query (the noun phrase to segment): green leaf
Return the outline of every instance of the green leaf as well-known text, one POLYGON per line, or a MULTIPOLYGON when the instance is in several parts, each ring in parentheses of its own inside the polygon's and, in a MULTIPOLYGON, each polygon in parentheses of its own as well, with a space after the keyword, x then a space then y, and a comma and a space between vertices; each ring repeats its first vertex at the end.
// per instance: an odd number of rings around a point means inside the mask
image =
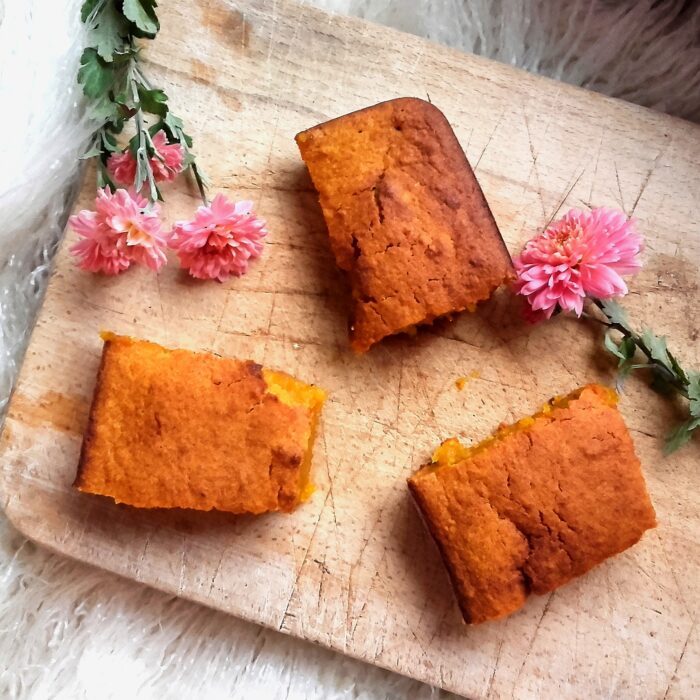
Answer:
POLYGON ((140 192, 143 186, 149 178, 150 172, 150 165, 148 162, 148 157, 144 155, 144 150, 137 148, 136 153, 136 158, 137 166, 134 186, 137 191, 140 192))
POLYGON ((163 120, 163 127, 168 135, 170 142, 175 142, 183 144, 188 148, 191 148, 193 142, 191 137, 184 132, 184 122, 170 111, 166 115, 163 120))
POLYGON ((625 336, 618 344, 613 338, 611 329, 605 333, 604 342, 605 348, 619 359, 618 366, 628 365, 627 373, 630 369, 635 369, 639 366, 627 362, 635 356, 637 347, 633 338, 629 336, 625 336))
POLYGON ((109 122, 115 122, 119 117, 118 105, 117 105, 107 96, 103 96, 88 104, 88 114, 93 120, 98 121, 103 124, 109 122))
MULTIPOLYGON (((619 348, 624 360, 630 360, 634 357, 636 352, 637 346, 633 337, 627 336, 620 342, 619 348)), ((634 365, 633 368, 637 368, 634 365)))
POLYGON ((601 309, 610 322, 617 324, 629 332, 631 332, 628 318, 625 310, 618 302, 613 299, 609 299, 605 300, 598 300, 600 304, 601 309))
POLYGON ((138 104, 135 101, 133 96, 128 88, 121 88, 114 96, 114 102, 120 105, 129 113, 129 117, 133 116, 133 112, 138 108, 138 104))
POLYGON ((143 36, 154 38, 160 27, 155 11, 157 4, 156 0, 123 0, 123 13, 126 18, 133 23, 143 36))
POLYGON ((120 150, 118 146, 117 142, 113 135, 103 130, 102 133, 102 144, 103 150, 110 153, 114 153, 120 150))
POLYGON ((109 122, 109 129, 112 134, 118 134, 122 132, 126 122, 126 118, 120 117, 116 119, 109 122))
POLYGON ((700 418, 695 417, 684 422, 675 429, 667 436, 664 449, 664 453, 667 455, 675 451, 684 445, 691 439, 693 431, 700 425, 700 418))
POLYGON ((626 379, 633 369, 633 365, 630 361, 626 360, 621 360, 620 362, 618 371, 616 379, 616 390, 621 393, 624 389, 624 383, 626 379))
POLYGON ((129 150, 134 158, 135 159, 137 158, 137 154, 140 143, 139 132, 130 139, 127 146, 124 150, 129 150))
POLYGON ((700 420, 700 372, 692 370, 687 373, 688 381, 688 387, 687 389, 690 402, 690 412, 693 417, 700 420))
POLYGON ((625 356, 622 352, 618 343, 612 338, 610 329, 605 333, 604 340, 604 345, 607 350, 614 355, 619 358, 625 360, 625 356))
POLYGON ((149 160, 154 157, 155 151, 144 125, 143 130, 139 130, 130 141, 127 148, 131 151, 136 161, 136 170, 134 186, 137 192, 141 192, 146 185, 148 190, 147 196, 152 201, 162 200, 161 194, 156 184, 151 165, 149 160))
POLYGON ((109 0, 85 0, 81 8, 81 21, 85 24, 95 10, 98 5, 109 0))
POLYGON ((168 98, 165 92, 159 89, 155 89, 149 90, 139 84, 138 91, 139 97, 142 110, 149 113, 163 117, 167 114, 168 110, 167 102, 168 98))
POLYGON ((113 83, 114 78, 114 74, 110 67, 100 58, 95 48, 86 48, 81 57, 81 64, 78 73, 78 81, 83 87, 83 91, 86 96, 95 99, 105 97, 108 93, 113 83))
POLYGON ((672 369, 676 375, 683 383, 688 384, 688 377, 686 373, 670 350, 667 351, 671 363, 672 369))
POLYGON ((112 2, 107 2, 97 15, 91 27, 94 37, 95 47, 103 60, 111 62, 115 53, 124 50, 125 46, 124 38, 129 36, 129 27, 123 15, 117 10, 112 2))
POLYGON ((97 177, 97 184, 98 188, 108 187, 113 193, 117 189, 116 186, 110 177, 108 172, 103 162, 100 160, 96 162, 98 162, 97 177))
POLYGON ((652 358, 660 363, 673 374, 675 374, 668 352, 666 338, 662 336, 656 336, 650 329, 645 329, 642 334, 642 340, 650 352, 652 358))
POLYGON ((136 157, 137 163, 136 177, 134 186, 137 192, 141 192, 145 185, 148 184, 148 198, 152 201, 162 200, 162 196, 156 184, 149 161, 149 157, 146 155, 147 149, 138 148, 136 157))
POLYGON ((82 160, 87 160, 94 157, 102 155, 102 149, 97 145, 93 145, 90 149, 85 152, 80 158, 82 160))
POLYGON ((164 121, 171 129, 176 130, 183 130, 184 126, 184 123, 181 118, 177 117, 174 113, 170 112, 167 117, 164 121))
MULTIPOLYGON (((162 119, 160 119, 153 123, 148 129, 149 135, 152 137, 156 135, 160 130, 164 129, 164 123, 162 119)), ((166 135, 170 135, 167 132, 166 130, 166 135)))

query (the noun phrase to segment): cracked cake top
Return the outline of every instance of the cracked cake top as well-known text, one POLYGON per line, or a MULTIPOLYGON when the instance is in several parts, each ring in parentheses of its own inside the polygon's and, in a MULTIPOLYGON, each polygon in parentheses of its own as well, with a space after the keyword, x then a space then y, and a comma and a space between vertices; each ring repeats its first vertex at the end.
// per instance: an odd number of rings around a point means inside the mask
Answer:
POLYGON ((487 299, 498 286, 512 278, 512 263, 492 214, 472 170, 446 118, 433 104, 414 98, 398 98, 321 124, 295 137, 319 195, 337 265, 349 275, 352 290, 351 345, 361 353, 386 336, 404 331, 444 315, 474 308, 479 301, 487 299))
POLYGON ((409 479, 409 486, 446 563, 465 621, 475 623, 506 616, 521 607, 529 593, 548 593, 637 542, 647 528, 655 527, 655 515, 630 435, 616 406, 617 396, 612 390, 598 385, 589 385, 564 398, 550 402, 538 414, 499 429, 491 438, 469 449, 454 439, 446 441, 434 454, 433 461, 409 479))

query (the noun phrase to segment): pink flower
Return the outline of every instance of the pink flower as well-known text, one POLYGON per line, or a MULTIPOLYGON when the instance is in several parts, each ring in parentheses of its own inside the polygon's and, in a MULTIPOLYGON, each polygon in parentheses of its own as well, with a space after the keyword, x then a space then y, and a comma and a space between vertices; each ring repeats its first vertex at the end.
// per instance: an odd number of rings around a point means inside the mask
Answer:
POLYGON ((136 160, 128 149, 120 153, 113 153, 109 158, 107 162, 107 168, 110 175, 115 183, 122 184, 130 186, 134 184, 136 173, 136 160))
POLYGON ((69 223, 82 239, 70 247, 70 252, 80 259, 78 264, 84 270, 114 275, 124 271, 133 263, 144 265, 157 272, 166 262, 167 235, 162 232, 158 205, 148 206, 147 200, 124 189, 117 189, 113 194, 108 188, 98 189, 95 204, 95 211, 83 210, 69 219, 69 223))
POLYGON ((82 210, 76 215, 70 217, 69 222, 70 226, 77 232, 81 239, 70 248, 70 252, 80 259, 79 266, 84 270, 97 273, 101 272, 108 275, 116 275, 130 267, 131 261, 125 253, 124 246, 118 245, 116 241, 111 244, 103 226, 98 221, 97 212, 86 210, 82 210))
MULTIPOLYGON (((182 169, 184 158, 184 150, 179 143, 168 144, 165 132, 160 130, 151 138, 158 154, 149 160, 156 181, 172 181, 182 169)), ((133 185, 136 174, 136 160, 128 149, 123 152, 111 154, 107 163, 107 169, 114 181, 121 184, 133 185)))
POLYGON ((168 144, 165 132, 161 130, 154 135, 152 140, 157 152, 161 159, 157 157, 152 158, 150 162, 153 170, 156 181, 166 181, 170 182, 174 180, 178 173, 182 170, 184 158, 184 151, 182 146, 178 143, 168 144))
POLYGON ((642 247, 642 236, 636 231, 635 223, 619 211, 607 208, 597 208, 588 212, 572 209, 561 219, 553 223, 541 234, 530 240, 514 263, 518 278, 515 284, 516 292, 526 297, 529 306, 525 315, 532 323, 549 317, 558 309, 575 312, 578 317, 582 314, 584 297, 603 299, 626 294, 628 290, 622 276, 633 273, 641 268, 640 254, 642 247))
POLYGON ((232 275, 240 276, 247 271, 249 260, 259 257, 263 248, 263 239, 267 234, 265 222, 254 215, 252 202, 246 201, 232 203, 223 194, 217 194, 209 205, 199 207, 192 222, 177 222, 174 227, 170 241, 170 247, 176 250, 182 267, 188 271, 193 277, 201 279, 216 279, 223 282, 232 275))

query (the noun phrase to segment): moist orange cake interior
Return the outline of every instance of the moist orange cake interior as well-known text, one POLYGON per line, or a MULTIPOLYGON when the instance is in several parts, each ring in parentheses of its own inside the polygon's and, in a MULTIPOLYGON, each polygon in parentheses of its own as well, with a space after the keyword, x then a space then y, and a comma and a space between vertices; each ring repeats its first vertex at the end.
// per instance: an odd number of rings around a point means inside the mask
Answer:
POLYGON ((618 395, 613 389, 599 385, 591 385, 576 390, 567 395, 553 398, 543 405, 539 412, 519 420, 513 424, 501 426, 490 436, 473 446, 465 446, 456 437, 445 440, 433 453, 431 463, 417 472, 416 476, 434 471, 438 469, 453 466, 480 453, 513 434, 527 431, 537 422, 543 419, 552 419, 553 410, 566 408, 572 402, 578 399, 585 388, 593 388, 600 397, 611 407, 616 406, 618 402, 618 395))
POLYGON ((309 477, 316 430, 322 406, 326 398, 326 393, 317 386, 307 385, 284 373, 263 368, 262 372, 269 393, 275 396, 283 403, 292 408, 301 407, 309 409, 312 413, 312 421, 306 436, 306 445, 304 453, 304 459, 299 473, 300 502, 306 501, 315 491, 315 486, 309 482, 309 477))

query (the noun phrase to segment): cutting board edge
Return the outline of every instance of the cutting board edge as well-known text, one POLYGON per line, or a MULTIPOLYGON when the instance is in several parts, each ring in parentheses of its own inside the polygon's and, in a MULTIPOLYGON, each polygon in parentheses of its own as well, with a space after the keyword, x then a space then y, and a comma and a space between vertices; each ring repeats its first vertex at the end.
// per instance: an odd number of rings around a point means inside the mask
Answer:
MULTIPOLYGON (((222 605, 216 605, 217 600, 206 595, 187 592, 180 593, 175 586, 170 586, 153 578, 136 579, 126 571, 107 565, 103 561, 97 562, 68 547, 64 547, 41 535, 40 528, 31 527, 32 520, 24 518, 16 519, 9 501, 3 504, 0 508, 13 528, 24 537, 52 554, 67 557, 75 562, 117 576, 125 581, 153 589, 161 593, 228 615, 245 623, 261 627, 289 638, 305 643, 314 645, 338 655, 345 656, 361 663, 376 667, 400 675, 405 678, 423 683, 432 687, 435 683, 427 674, 414 671, 410 673, 396 665, 371 661, 350 649, 344 649, 337 645, 325 643, 317 636, 311 635, 303 636, 292 630, 263 621, 253 616, 246 616, 244 611, 231 610, 222 605)), ((443 690, 460 695, 464 692, 459 686, 447 682, 440 686, 443 690)), ((471 693, 470 700, 482 700, 485 696, 471 693)), ((2 487, 4 481, 0 480, 0 500, 6 495, 2 487)))
POLYGON ((395 36, 399 41, 401 37, 409 37, 411 41, 418 42, 430 47, 434 53, 439 53, 469 61, 481 66, 492 68, 513 79, 547 83, 573 95, 585 95, 587 100, 591 98, 600 102, 626 109, 633 115, 650 117, 662 121, 668 121, 700 132, 700 125, 686 119, 643 105, 577 85, 572 84, 485 56, 436 42, 431 39, 363 18, 333 12, 302 3, 297 0, 286 0, 286 4, 296 8, 302 12, 326 18, 332 18, 334 22, 359 27, 371 27, 378 34, 387 34, 395 36))
MULTIPOLYGON (((24 535, 50 551, 64 555, 82 563, 87 563, 98 568, 131 580, 135 580, 133 576, 105 566, 66 549, 47 538, 43 532, 37 531, 37 523, 30 518, 21 518, 17 522, 15 510, 19 504, 10 500, 8 508, 4 508, 10 522, 24 535)), ((617 105, 620 109, 616 110, 619 115, 627 115, 631 118, 639 120, 658 127, 668 124, 677 130, 681 128, 687 133, 695 133, 699 126, 683 120, 614 98, 609 97, 593 92, 593 98, 607 104, 617 105), (681 123, 680 128, 677 122, 681 123)), ((425 42, 431 47, 431 51, 448 51, 468 60, 473 61, 475 65, 485 65, 487 71, 495 64, 498 70, 507 69, 502 75, 510 75, 519 80, 533 80, 538 82, 555 83, 562 89, 580 97, 575 99, 591 100, 591 91, 574 86, 567 85, 545 77, 531 74, 516 68, 487 59, 437 45, 430 41, 407 35, 425 42), (526 77, 521 75, 527 73, 526 77)), ((214 603, 221 602, 205 597, 200 599, 194 594, 183 593, 179 596, 191 601, 203 604, 207 607, 225 612, 245 621, 272 629, 277 628, 258 619, 253 620, 214 603)), ((27 351, 34 345, 36 326, 44 314, 45 296, 37 314, 22 362, 15 387, 17 388, 28 382, 26 366, 27 351)), ((402 673, 395 668, 371 660, 308 638, 283 629, 277 631, 309 641, 368 663, 402 673)), ((174 587, 143 580, 136 581, 157 589, 169 595, 179 595, 174 591, 174 587)), ((49 283, 46 288, 48 293, 56 284, 57 258, 54 258, 49 283)), ((6 496, 3 481, 7 481, 10 487, 9 480, 0 479, 0 503, 4 503, 6 496)), ((368 24, 378 28, 380 34, 384 31, 392 31, 362 20, 355 20, 351 17, 349 21, 357 21, 364 25, 368 24)), ((7 413, 11 409, 16 393, 14 390, 7 405, 7 413)), ((411 677, 421 680, 425 680, 420 674, 412 673, 411 677)), ((85 173, 76 181, 82 185, 84 184, 85 173)), ((64 235, 59 246, 66 245, 64 235)), ((329 14, 318 10, 313 10, 323 15, 329 14)), ((449 683, 442 686, 450 690, 449 683)), ((404 32, 395 32, 399 35, 405 36, 404 32)), ((1 429, 5 431, 6 422, 1 429)), ((347 22, 349 18, 340 18, 347 22)), ((435 682, 434 678, 426 682, 435 682)), ((468 65, 463 63, 460 68, 468 65)), ((458 687, 454 692, 460 692, 458 687)))

